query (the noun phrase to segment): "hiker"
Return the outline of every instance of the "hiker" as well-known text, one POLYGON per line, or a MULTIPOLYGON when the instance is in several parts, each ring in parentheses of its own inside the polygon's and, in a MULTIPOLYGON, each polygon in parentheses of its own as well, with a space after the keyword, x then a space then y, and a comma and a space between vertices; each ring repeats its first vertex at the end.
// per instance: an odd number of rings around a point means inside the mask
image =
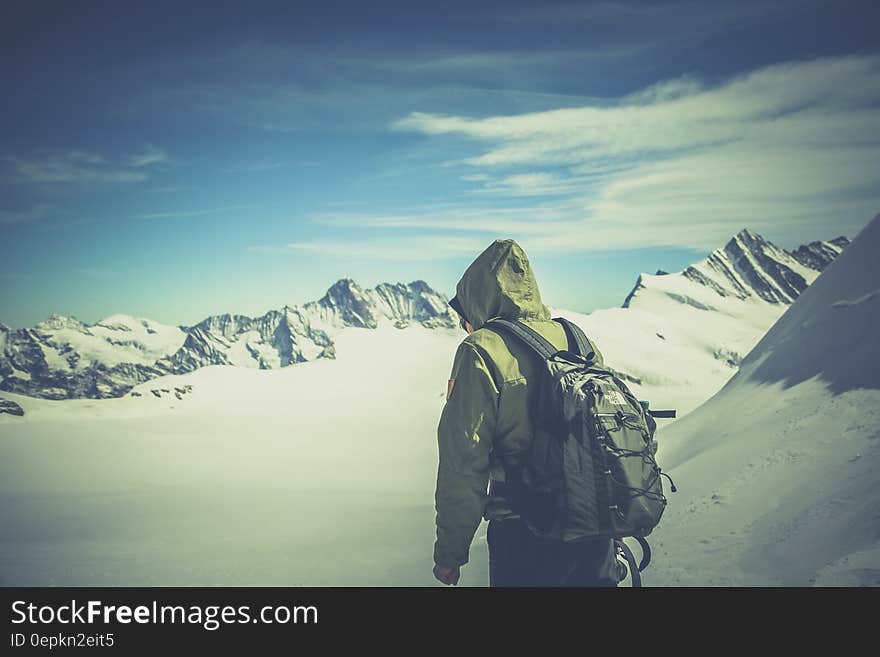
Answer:
MULTIPOLYGON (((621 578, 612 538, 592 538, 571 542, 536 536, 512 508, 504 496, 505 475, 528 449, 533 433, 530 411, 536 403, 537 384, 543 363, 521 342, 485 325, 490 318, 518 320, 545 338, 557 349, 574 350, 563 324, 553 321, 543 302, 525 251, 514 240, 495 240, 465 271, 450 302, 468 335, 458 347, 447 387, 446 401, 438 427, 439 463, 436 486, 436 542, 434 548, 434 577, 446 585, 458 584, 461 566, 468 562, 470 545, 482 518, 488 519, 489 586, 616 586, 621 578)), ((594 344, 588 344, 598 354, 594 344)))

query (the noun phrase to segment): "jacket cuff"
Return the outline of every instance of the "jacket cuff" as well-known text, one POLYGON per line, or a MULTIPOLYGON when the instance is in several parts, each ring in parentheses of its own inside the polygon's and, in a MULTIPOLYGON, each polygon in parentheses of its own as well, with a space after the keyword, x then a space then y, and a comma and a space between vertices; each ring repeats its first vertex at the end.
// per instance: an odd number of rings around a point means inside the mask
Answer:
POLYGON ((435 546, 434 553, 434 563, 439 566, 447 568, 454 568, 462 566, 468 563, 468 556, 466 553, 464 556, 451 554, 442 550, 435 546))

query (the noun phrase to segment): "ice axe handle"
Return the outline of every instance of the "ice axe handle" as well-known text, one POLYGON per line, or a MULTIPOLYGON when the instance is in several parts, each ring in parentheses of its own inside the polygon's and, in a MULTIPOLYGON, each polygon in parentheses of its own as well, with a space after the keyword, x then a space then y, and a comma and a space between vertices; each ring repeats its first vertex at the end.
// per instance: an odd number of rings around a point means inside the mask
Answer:
POLYGON ((649 410, 648 412, 652 417, 657 418, 676 418, 677 410, 649 410))

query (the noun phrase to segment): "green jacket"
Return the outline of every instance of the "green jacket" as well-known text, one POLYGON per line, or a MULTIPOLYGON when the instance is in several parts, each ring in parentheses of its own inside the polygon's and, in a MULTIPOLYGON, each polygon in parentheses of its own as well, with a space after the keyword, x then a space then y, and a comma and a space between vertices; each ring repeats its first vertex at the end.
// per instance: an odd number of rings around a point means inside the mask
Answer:
MULTIPOLYGON (((449 303, 472 324, 475 330, 462 341, 457 350, 452 369, 446 402, 438 426, 439 463, 435 495, 437 535, 434 551, 434 562, 442 566, 453 567, 467 563, 471 543, 482 518, 497 519, 514 516, 503 497, 487 492, 489 480, 503 481, 505 469, 516 465, 531 442, 532 428, 529 410, 534 405, 536 388, 530 381, 536 381, 543 365, 535 354, 514 339, 484 327, 488 319, 498 317, 523 321, 561 349, 569 346, 563 326, 552 320, 548 309, 542 302, 536 281, 526 254, 514 240, 496 240, 468 268, 457 285, 456 295, 449 303)), ((601 363, 601 354, 591 345, 601 363)))

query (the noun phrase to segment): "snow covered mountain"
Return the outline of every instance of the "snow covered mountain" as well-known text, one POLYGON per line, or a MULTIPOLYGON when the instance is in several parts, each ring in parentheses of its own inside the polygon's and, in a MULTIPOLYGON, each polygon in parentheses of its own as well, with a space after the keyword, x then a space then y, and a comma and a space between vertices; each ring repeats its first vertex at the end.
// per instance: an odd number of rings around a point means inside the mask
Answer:
POLYGON ((749 230, 743 230, 705 259, 675 273, 641 274, 621 308, 602 309, 586 315, 560 310, 556 311, 579 325, 596 341, 608 364, 621 373, 635 393, 655 405, 674 408, 682 415, 693 409, 717 391, 737 370, 743 358, 804 289, 818 277, 821 271, 849 242, 844 236, 829 242, 815 242, 788 253, 749 230))
MULTIPOLYGON (((655 535, 655 563, 646 574, 647 584, 708 585, 880 585, 880 345, 875 336, 880 317, 880 215, 869 224, 811 287, 805 290, 745 358, 737 374, 713 398, 663 432, 658 459, 679 486, 655 535)), ((802 263, 827 250, 821 247, 799 255, 802 263)))
MULTIPOLYGON (((256 318, 234 314, 213 315, 193 326, 169 326, 125 315, 113 315, 89 326, 72 317, 54 315, 30 329, 13 330, 0 324, 0 390, 53 399, 119 397, 136 385, 167 374, 182 374, 211 364, 271 369, 335 356, 334 335, 346 327, 374 329, 385 321, 400 329, 414 323, 430 328, 457 326, 446 299, 423 281, 380 285, 365 290, 348 277, 332 285, 321 299, 298 306, 285 306, 256 318)), ((809 244, 789 253, 745 229, 704 260, 674 274, 641 275, 621 308, 602 310, 586 315, 561 310, 557 312, 580 324, 597 341, 608 361, 645 397, 685 413, 706 399, 734 373, 744 355, 786 308, 847 244, 846 238, 809 244)))
MULTIPOLYGON (((833 259, 840 254, 849 242, 847 238, 842 236, 830 241, 819 241, 803 245, 791 253, 781 249, 748 229, 743 229, 722 248, 716 250, 704 260, 688 267, 678 275, 696 284, 710 289, 722 297, 732 297, 743 300, 754 297, 772 304, 791 304, 833 259)), ((623 303, 623 307, 629 307, 641 290, 650 285, 661 288, 668 287, 669 278, 658 279, 670 275, 659 271, 654 277, 642 275, 623 303)), ((692 303, 692 297, 680 296, 677 300, 686 303, 692 303)))
POLYGON ((343 279, 334 284, 320 300, 270 311, 259 317, 225 314, 208 317, 194 326, 167 326, 151 320, 116 314, 89 325, 71 317, 54 315, 32 328, 14 330, 0 323, 0 389, 49 399, 118 397, 139 383, 168 374, 181 374, 209 365, 232 365, 265 369, 277 368, 320 358, 334 358, 333 332, 347 326, 375 328, 384 320, 399 328, 415 322, 427 327, 456 326, 445 297, 422 281, 394 285, 385 283, 371 289, 363 289, 350 279, 343 279))
POLYGON ((327 326, 340 328, 350 326, 375 329, 383 318, 391 320, 397 328, 405 328, 411 322, 417 322, 429 328, 441 326, 451 327, 458 325, 451 317, 447 297, 434 291, 423 281, 414 281, 408 285, 383 283, 374 288, 362 289, 349 277, 335 283, 319 301, 306 303, 303 309, 305 314, 327 326))

